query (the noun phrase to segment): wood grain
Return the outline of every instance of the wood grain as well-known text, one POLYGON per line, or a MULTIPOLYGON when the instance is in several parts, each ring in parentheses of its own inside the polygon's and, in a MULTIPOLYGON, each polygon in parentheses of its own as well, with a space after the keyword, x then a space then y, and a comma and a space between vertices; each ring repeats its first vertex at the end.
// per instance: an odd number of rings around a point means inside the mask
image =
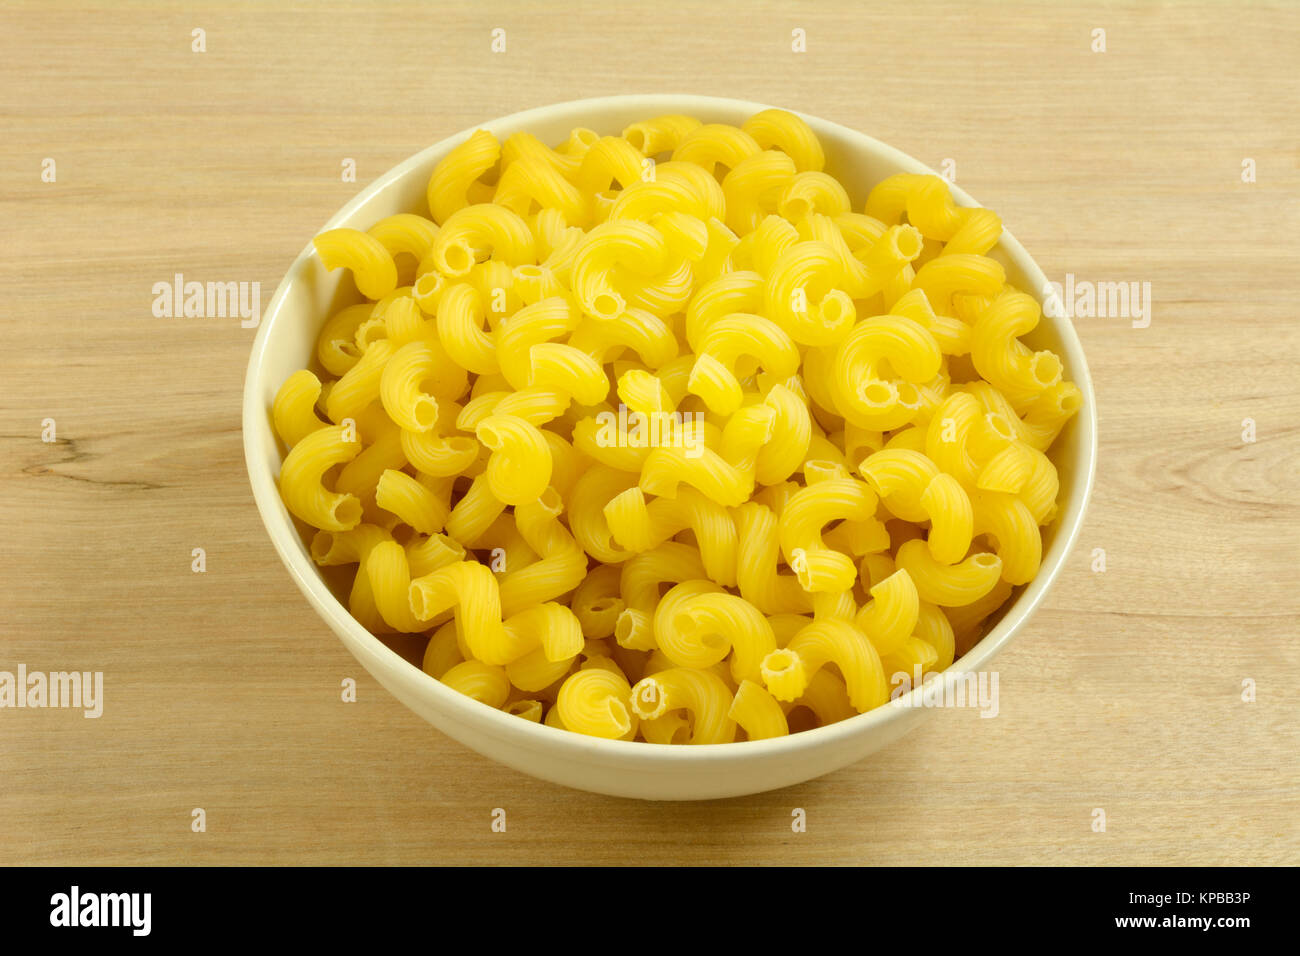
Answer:
POLYGON ((98 721, 69 710, 0 710, 0 864, 53 863, 1300 863, 1298 495, 1300 150, 1293 110, 1300 97, 1300 12, 1292 5, 743 3, 559 4, 14 3, 0 10, 0 275, 5 290, 0 489, 0 670, 104 670, 106 704, 98 721), (1102 461, 1082 543, 1040 614, 1000 658, 1001 714, 938 710, 916 733, 856 767, 786 791, 708 804, 645 804, 568 791, 495 765, 434 732, 372 682, 309 608, 276 558, 253 506, 240 451, 240 390, 252 334, 232 319, 154 319, 151 286, 172 277, 261 282, 263 305, 304 242, 361 187, 401 159, 475 121, 568 98, 642 90, 727 94, 784 105, 861 129, 933 164, 954 159, 958 182, 999 214, 1051 276, 1152 283, 1154 321, 1144 330, 1123 319, 1078 319, 1098 391, 1102 461), (488 53, 492 28, 507 29, 507 53, 488 53), (359 701, 340 702, 342 678, 357 678, 359 701), (507 833, 490 832, 492 808, 507 808, 507 833), (339 181, 344 157, 357 160, 358 184, 339 181), (808 811, 808 832, 791 833, 793 807, 808 811), (207 810, 207 833, 190 832, 193 807, 207 810), (193 28, 206 29, 207 53, 190 52, 193 28), (57 183, 41 182, 43 158, 57 160, 57 183), (206 549, 207 573, 191 573, 194 547, 206 549), (1241 182, 1242 159, 1256 160, 1258 182, 1241 182), (1106 30, 1107 53, 1090 51, 1094 27, 1106 30), (791 52, 793 29, 807 31, 807 53, 791 52), (43 419, 56 420, 58 442, 41 442, 43 419), (1107 571, 1091 571, 1092 549, 1106 549, 1107 571), (1093 808, 1106 810, 1107 832, 1092 832, 1093 808), (1242 419, 1254 419, 1258 441, 1242 442, 1242 419), (1241 701, 1244 678, 1256 681, 1258 700, 1241 701))

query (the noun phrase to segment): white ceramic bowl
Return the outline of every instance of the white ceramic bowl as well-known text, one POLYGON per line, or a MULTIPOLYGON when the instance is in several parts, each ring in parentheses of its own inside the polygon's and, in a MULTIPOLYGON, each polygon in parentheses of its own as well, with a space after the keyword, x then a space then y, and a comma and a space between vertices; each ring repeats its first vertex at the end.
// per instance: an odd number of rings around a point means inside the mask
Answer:
MULTIPOLYGON (((277 389, 289 375, 310 362, 319 327, 340 300, 340 272, 327 273, 309 242, 284 278, 266 310, 254 343, 244 389, 243 422, 246 461, 257 506, 281 559, 310 603, 371 675, 413 711, 450 736, 486 756, 531 775, 572 787, 612 795, 652 799, 704 799, 743 795, 791 785, 839 769, 897 740, 923 718, 928 708, 908 705, 905 698, 836 724, 782 738, 720 745, 676 746, 606 740, 558 730, 497 711, 443 686, 356 622, 340 599, 347 592, 340 578, 331 582, 312 561, 301 529, 282 504, 275 484, 284 450, 273 432, 269 410, 277 389)), ((955 672, 978 671, 1023 627, 1061 571, 1078 534, 1092 486, 1097 448, 1095 398, 1080 342, 1068 320, 1045 318, 1027 344, 1056 351, 1083 395, 1083 410, 1066 428, 1051 452, 1062 477, 1059 519, 1044 532, 1044 552, 1040 575, 1016 594, 986 636, 952 667, 955 672)), ((708 121, 738 124, 765 105, 729 99, 678 95, 630 95, 569 102, 528 111, 479 124, 501 138, 525 130, 552 144, 563 141, 574 126, 616 135, 631 122, 667 113, 686 113, 708 121)), ((361 192, 322 228, 366 227, 397 212, 425 211, 425 190, 432 168, 477 126, 438 142, 389 171, 361 192)), ((804 116, 826 148, 826 171, 841 181, 858 204, 876 182, 895 172, 933 173, 926 165, 868 136, 827 121, 804 116)), ((1006 265, 1010 281, 1034 293, 1047 287, 1044 274, 1011 234, 1005 232, 993 254, 1006 265)), ((955 186, 952 193, 961 205, 979 205, 955 186)))

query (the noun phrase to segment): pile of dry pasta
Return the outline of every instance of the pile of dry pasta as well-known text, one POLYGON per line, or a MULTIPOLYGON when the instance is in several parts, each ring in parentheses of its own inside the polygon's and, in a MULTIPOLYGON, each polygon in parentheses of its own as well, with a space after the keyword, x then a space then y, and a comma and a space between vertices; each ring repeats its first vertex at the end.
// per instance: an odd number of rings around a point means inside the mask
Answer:
POLYGON ((857 212, 807 124, 788 112, 767 109, 736 128, 672 114, 633 124, 616 137, 578 128, 555 149, 522 132, 504 142, 480 129, 437 164, 428 186, 428 215, 395 214, 368 230, 332 229, 314 240, 324 265, 349 269, 363 300, 328 317, 318 339, 315 368, 291 375, 274 400, 274 424, 287 449, 279 484, 287 509, 316 530, 310 552, 320 565, 355 565, 350 613, 375 634, 427 635, 423 670, 453 689, 524 719, 603 738, 701 744, 767 738, 831 723, 885 704, 893 689, 945 668, 981 634, 982 623, 1039 570, 1042 527, 1056 514, 1057 473, 1046 452, 1082 400, 1056 355, 1019 342, 1040 320, 1040 307, 987 255, 1002 231, 993 211, 955 206, 942 179, 901 173, 878 183, 857 212))

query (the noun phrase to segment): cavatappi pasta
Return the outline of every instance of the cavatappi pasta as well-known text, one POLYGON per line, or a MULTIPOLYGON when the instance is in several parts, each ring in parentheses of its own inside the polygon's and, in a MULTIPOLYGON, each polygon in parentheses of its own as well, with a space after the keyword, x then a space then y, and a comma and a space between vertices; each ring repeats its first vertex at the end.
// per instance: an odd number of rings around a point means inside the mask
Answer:
POLYGON ((363 300, 325 319, 312 366, 287 379, 271 409, 276 430, 288 449, 279 480, 285 507, 315 530, 310 553, 319 564, 353 567, 350 610, 373 633, 422 642, 424 671, 451 688, 522 719, 601 738, 658 743, 720 743, 768 738, 834 722, 885 704, 898 683, 947 668, 981 636, 987 619, 1039 571, 1042 526, 1055 520, 1059 478, 1047 451, 1082 401, 1057 355, 1021 343, 1041 319, 1038 301, 1012 285, 990 252, 1002 232, 996 213, 956 205, 939 177, 895 174, 855 201, 824 169, 823 147, 802 119, 769 109, 734 127, 667 115, 632 124, 617 137, 579 128, 554 149, 523 133, 501 142, 480 129, 440 162, 428 182, 427 208, 383 219, 366 232, 334 228, 314 240, 324 266, 348 270, 363 300))

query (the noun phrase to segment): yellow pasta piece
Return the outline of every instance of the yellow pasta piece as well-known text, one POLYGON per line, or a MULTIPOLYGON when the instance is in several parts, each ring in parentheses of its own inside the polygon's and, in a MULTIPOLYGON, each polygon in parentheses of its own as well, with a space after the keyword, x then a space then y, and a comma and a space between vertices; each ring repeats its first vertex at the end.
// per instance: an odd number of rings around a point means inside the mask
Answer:
POLYGON ((567 678, 561 688, 555 705, 565 728, 576 732, 609 739, 632 739, 636 732, 637 718, 631 710, 631 687, 622 675, 603 668, 581 669, 567 678))
POLYGON ((321 394, 321 383, 314 374, 307 370, 302 370, 290 376, 281 387, 274 400, 272 412, 275 430, 289 448, 311 433, 327 426, 316 414, 315 409, 321 394))
POLYGON ((734 518, 726 508, 707 496, 690 488, 681 489, 675 498, 659 498, 647 504, 642 487, 632 487, 612 498, 603 509, 609 531, 621 546, 632 552, 643 552, 654 548, 688 528, 694 533, 709 578, 727 587, 735 583, 737 536, 734 518))
POLYGON ((686 134, 702 125, 698 119, 682 115, 666 115, 631 124, 622 131, 622 136, 634 148, 644 155, 650 156, 674 150, 686 134))
POLYGON ((852 706, 860 714, 880 705, 889 699, 886 678, 877 652, 868 637, 849 622, 831 618, 811 622, 792 638, 786 647, 772 652, 763 663, 763 677, 769 691, 779 700, 795 700, 803 694, 811 677, 826 664, 833 662, 843 676, 852 706))
POLYGON ((1005 281, 1005 270, 997 260, 970 254, 954 254, 936 258, 926 263, 916 270, 912 285, 924 292, 937 311, 948 314, 954 299, 961 296, 992 297, 1002 291, 1005 281))
POLYGON ((642 720, 654 720, 678 709, 688 711, 694 728, 685 742, 691 744, 711 744, 731 742, 735 737, 736 725, 729 715, 733 694, 724 681, 711 671, 692 668, 674 667, 641 679, 631 690, 632 711, 642 720))
POLYGON ((432 221, 421 216, 407 213, 400 213, 381 220, 367 231, 370 236, 377 239, 394 259, 400 254, 405 254, 414 258, 418 264, 430 251, 438 232, 438 226, 432 221))
POLYGON ((677 585, 662 598, 655 613, 654 632, 656 645, 673 663, 684 667, 707 668, 731 656, 730 672, 736 681, 760 679, 761 663, 765 656, 776 648, 775 636, 767 619, 758 609, 744 599, 725 593, 712 581, 694 580, 677 585))
POLYGON ((842 287, 845 281, 844 270, 833 248, 823 241, 798 242, 782 254, 771 267, 764 288, 764 305, 770 317, 798 343, 813 346, 831 345, 841 341, 850 333, 856 319, 856 310, 853 300, 842 287))
POLYGON ((1062 367, 1059 357, 1049 351, 1032 352, 1019 341, 1019 337, 1029 333, 1037 326, 1042 310, 1036 300, 1023 293, 1007 291, 981 313, 971 329, 971 358, 980 376, 998 389, 1014 404, 1031 400, 1061 381, 1062 367))
POLYGON ((777 109, 769 109, 757 113, 742 124, 743 131, 750 135, 761 149, 776 148, 788 154, 801 172, 822 170, 825 162, 824 152, 817 137, 803 120, 793 113, 777 109))
POLYGON ((618 645, 631 650, 646 651, 657 649, 653 623, 653 616, 661 599, 661 585, 703 579, 706 573, 698 551, 681 543, 667 542, 656 548, 632 556, 623 564, 620 576, 620 590, 626 607, 617 617, 614 634, 618 645))
POLYGON ((910 539, 899 547, 897 557, 898 566, 909 574, 922 600, 944 606, 958 606, 972 603, 989 592, 1003 575, 1003 561, 998 555, 986 552, 971 555, 958 564, 944 565, 935 560, 924 542, 910 539))
POLYGON ((935 649, 935 659, 931 669, 942 671, 952 664, 955 654, 955 641, 953 627, 941 609, 927 602, 919 602, 918 617, 914 635, 930 644, 935 649))
POLYGON ((497 163, 500 157, 501 147, 495 136, 484 130, 478 130, 463 143, 454 148, 434 169, 427 190, 427 204, 435 223, 445 223, 452 214, 469 205, 482 200, 482 192, 475 193, 481 177, 497 163))
POLYGON ((329 418, 337 424, 342 424, 346 418, 356 418, 373 402, 379 399, 384 368, 394 352, 393 345, 384 338, 370 344, 357 363, 335 383, 326 400, 326 408, 329 418))
POLYGON ((546 157, 529 156, 512 162, 504 168, 492 198, 493 204, 512 210, 521 217, 528 216, 535 207, 560 210, 569 226, 586 226, 591 222, 595 197, 589 196, 569 181, 561 170, 546 157))
POLYGON ((582 648, 581 628, 571 611, 562 605, 544 604, 522 611, 505 621, 501 617, 499 587, 491 571, 484 565, 467 561, 439 569, 412 580, 409 590, 410 605, 415 616, 422 621, 431 620, 442 611, 455 608, 459 630, 475 658, 504 665, 516 660, 540 646, 552 662, 574 657, 582 648))
POLYGON ((379 299, 391 292, 397 285, 397 271, 391 254, 377 238, 354 229, 340 228, 318 234, 312 242, 326 269, 344 268, 352 272, 359 291, 369 299, 379 299))
MULTIPOLYGON (((537 648, 528 652, 504 665, 507 677, 513 687, 526 693, 545 693, 548 688, 565 677, 572 669, 576 655, 555 660, 551 659, 550 652, 544 648, 537 648)), ((543 611, 536 608, 531 611, 536 615, 542 615, 543 611)), ((558 605, 550 605, 549 608, 558 608, 558 605)))
POLYGON ((849 557, 826 547, 821 537, 821 529, 830 522, 843 519, 866 520, 874 517, 878 497, 864 483, 845 476, 827 478, 810 485, 792 496, 782 512, 780 520, 780 538, 783 555, 805 590, 838 592, 851 588, 856 578, 856 567, 849 557))
POLYGON ((762 151, 755 139, 748 133, 736 127, 723 124, 704 124, 688 131, 681 139, 672 156, 674 162, 689 163, 702 168, 712 174, 720 166, 732 170, 744 159, 762 151))
POLYGON ((508 265, 513 266, 536 263, 535 240, 525 221, 507 208, 489 203, 481 203, 464 207, 451 214, 443 224, 429 253, 436 268, 447 277, 458 278, 466 276, 485 253, 498 256, 508 265))
POLYGON ((1009 584, 1016 585, 1026 583, 1036 575, 1041 564, 1042 548, 1041 534, 1036 519, 1025 503, 1014 496, 993 492, 976 492, 972 499, 975 517, 975 534, 989 534, 996 541, 995 550, 1002 563, 1002 576, 1009 584))
POLYGON ((825 726, 854 716, 857 712, 849 700, 847 688, 843 680, 825 668, 816 672, 808 682, 803 694, 794 701, 783 705, 787 710, 787 722, 792 711, 796 708, 804 708, 813 714, 819 725, 825 726))
MULTIPOLYGON (((575 590, 571 606, 581 625, 584 634, 589 638, 606 638, 614 635, 618 620, 628 606, 621 593, 621 568, 615 565, 601 565, 586 574, 575 590)), ((586 555, 581 554, 584 571, 586 566, 586 555)))
POLYGON ((856 613, 854 623, 870 640, 880 654, 888 654, 900 647, 915 631, 920 611, 920 601, 916 587, 907 571, 901 568, 870 588, 871 600, 856 613))
POLYGON ((696 363, 688 384, 690 391, 700 396, 712 411, 724 415, 734 414, 743 402, 743 388, 733 369, 742 357, 751 358, 760 367, 781 379, 794 375, 799 366, 799 353, 794 341, 775 323, 756 315, 735 313, 714 320, 699 338, 696 363))
POLYGON ((970 548, 973 532, 973 508, 967 492, 956 478, 947 474, 938 474, 928 484, 920 499, 920 503, 931 523, 931 529, 926 542, 936 561, 947 564, 953 564, 961 560, 970 548))
POLYGON ((281 468, 279 487, 283 500, 291 513, 314 527, 329 531, 345 531, 357 526, 362 516, 361 500, 351 494, 334 492, 324 486, 323 477, 332 466, 353 461, 361 450, 360 442, 348 438, 347 428, 330 426, 315 431, 303 438, 290 449, 281 468))
POLYGON ((812 604, 810 596, 796 576, 780 573, 777 566, 780 552, 779 520, 772 509, 756 501, 750 501, 733 511, 737 532, 736 577, 739 590, 746 599, 767 614, 796 613, 811 610, 812 604))
POLYGON ((549 484, 552 467, 550 447, 537 427, 516 416, 494 414, 476 425, 475 433, 480 442, 492 452, 486 472, 489 488, 498 499, 508 505, 520 505, 537 499, 549 484))
POLYGON ((453 689, 493 708, 499 708, 504 705, 509 695, 511 686, 503 668, 487 664, 478 660, 468 660, 454 666, 440 677, 441 682, 453 689))
POLYGON ((404 429, 417 432, 429 432, 437 423, 439 413, 438 400, 432 395, 419 388, 423 382, 437 373, 439 366, 433 349, 423 341, 415 341, 403 346, 392 355, 384 366, 380 378, 380 398, 386 411, 395 423, 404 429))
POLYGON ((436 630, 431 636, 425 650, 422 662, 422 670, 438 680, 455 666, 463 661, 456 638, 456 627, 454 621, 446 624, 436 630))
POLYGON ((724 178, 722 183, 726 210, 725 224, 739 236, 751 232, 769 215, 777 211, 781 201, 795 181, 796 169, 792 159, 780 151, 761 151, 740 160, 724 178))
POLYGON ((503 575, 500 582, 500 594, 503 613, 508 616, 531 606, 559 598, 578 587, 587 573, 587 557, 560 519, 564 505, 557 491, 549 487, 535 499, 521 503, 515 509, 516 530, 539 559, 516 570, 507 558, 503 563, 503 575))
POLYGON ((874 317, 858 323, 839 344, 834 360, 832 384, 837 407, 846 419, 861 427, 881 431, 896 429, 912 421, 919 411, 920 399, 917 386, 933 380, 941 368, 942 356, 937 340, 918 323, 898 314, 874 317), (896 377, 882 377, 882 365, 896 372, 896 377))
POLYGON ((525 698, 519 698, 504 705, 501 709, 507 713, 517 716, 534 723, 541 723, 545 704, 540 700, 525 698))
POLYGON ((745 733, 748 740, 756 740, 788 735, 789 729, 785 715, 779 704, 765 688, 751 680, 742 680, 734 697, 728 715, 745 733))

